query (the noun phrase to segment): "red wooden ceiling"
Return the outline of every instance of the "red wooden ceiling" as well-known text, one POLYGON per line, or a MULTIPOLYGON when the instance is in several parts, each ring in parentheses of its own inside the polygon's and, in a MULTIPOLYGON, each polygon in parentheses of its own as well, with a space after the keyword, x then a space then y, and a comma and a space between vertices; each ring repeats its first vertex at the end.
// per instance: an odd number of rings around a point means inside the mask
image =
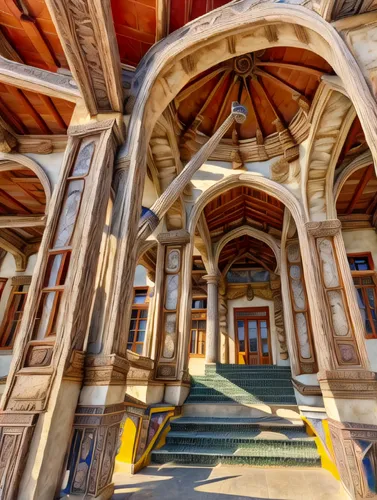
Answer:
POLYGON ((60 67, 68 67, 66 59, 59 39, 45 3, 43 0, 23 0, 20 3, 15 0, 0 0, 0 30, 13 48, 21 61, 28 65, 52 71, 56 71, 60 67))
POLYGON ((0 83, 0 115, 6 123, 10 125, 16 133, 21 135, 26 134, 50 135, 51 134, 65 134, 74 110, 74 103, 69 102, 58 98, 53 98, 40 94, 28 91, 18 89, 13 86, 0 83))
MULTIPOLYGON (((286 129, 299 110, 298 96, 302 95, 302 101, 309 107, 320 81, 321 74, 332 72, 330 65, 319 56, 304 49, 277 47, 224 62, 200 75, 187 84, 181 92, 182 100, 177 97, 178 115, 186 130, 190 129, 195 123, 199 123, 199 131, 208 136, 212 135, 230 112, 232 101, 238 100, 250 110, 247 119, 237 130, 238 139, 250 139, 256 137, 258 128, 263 136, 267 136, 277 131, 276 119, 280 120, 286 129), (245 72, 240 71, 245 67, 245 72)), ((232 128, 225 137, 232 138, 232 128)))
POLYGON ((338 215, 344 215, 359 214, 372 215, 375 211, 377 207, 377 180, 373 164, 369 166, 358 170, 351 175, 344 184, 337 200, 336 206, 338 215))
MULTIPOLYGON (((112 0, 112 9, 115 27, 121 59, 122 63, 137 66, 141 59, 149 49, 156 41, 157 14, 156 9, 156 0, 112 0)), ((229 0, 168 0, 166 8, 169 13, 167 23, 167 33, 171 33, 184 25, 188 22, 206 13, 227 3, 229 0)))
POLYGON ((222 235, 237 227, 244 225, 248 225, 266 231, 270 228, 281 231, 282 227, 284 211, 284 206, 280 201, 269 195, 261 191, 245 186, 241 186, 230 190, 222 194, 207 205, 204 210, 205 215, 210 233, 213 240, 220 239, 222 235))
POLYGON ((245 235, 230 241, 222 250, 219 259, 219 267, 221 271, 234 259, 237 258, 234 264, 238 267, 251 267, 258 268, 262 267, 270 271, 274 272, 276 268, 276 259, 274 253, 268 245, 261 241, 247 235, 245 235))
MULTIPOLYGON (((45 193, 43 187, 38 178, 31 170, 17 167, 15 170, 11 170, 0 172, 0 216, 15 215, 21 216, 38 215, 44 215, 45 211, 46 201, 45 193)), ((10 231, 26 241, 37 239, 40 240, 43 233, 43 227, 28 227, 24 228, 12 228, 10 231)))

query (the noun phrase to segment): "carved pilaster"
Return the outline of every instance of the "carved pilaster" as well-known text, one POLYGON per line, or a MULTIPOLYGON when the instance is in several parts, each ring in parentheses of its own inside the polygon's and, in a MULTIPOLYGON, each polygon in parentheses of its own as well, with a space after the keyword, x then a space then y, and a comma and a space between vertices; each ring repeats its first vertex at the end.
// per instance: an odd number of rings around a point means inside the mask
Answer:
POLYGON ((61 495, 72 495, 87 496, 98 498, 111 498, 114 490, 112 479, 115 459, 119 446, 120 425, 125 413, 124 403, 105 406, 78 406, 75 414, 72 443, 64 474, 66 481, 61 491, 61 495))
MULTIPOLYGON (((116 146, 114 131, 114 119, 86 126, 70 128, 66 154, 60 177, 51 200, 46 227, 14 351, 13 359, 2 403, 0 427, 9 414, 15 416, 28 414, 45 413, 49 416, 35 416, 41 431, 35 435, 28 456, 26 465, 22 467, 18 455, 12 456, 16 468, 12 477, 4 478, 4 491, 16 491, 19 484, 9 484, 8 480, 21 479, 20 489, 28 489, 28 498, 45 498, 54 496, 71 431, 71 424, 83 377, 84 352, 99 253, 111 185, 113 160, 116 146), (35 459, 43 454, 43 460, 35 459)), ((23 448, 15 451, 27 456, 28 448, 26 443, 23 448)), ((4 500, 13 499, 15 496, 4 495, 4 500)))
POLYGON ((159 305, 160 309, 160 318, 159 329, 157 332, 157 342, 160 344, 156 372, 156 379, 177 379, 181 375, 178 373, 179 353, 179 323, 180 319, 179 315, 184 313, 180 306, 183 294, 188 292, 183 287, 183 273, 185 254, 187 250, 187 244, 190 240, 189 232, 182 230, 159 234, 158 239, 164 250, 164 276, 162 288, 162 300, 159 305))
POLYGON ((332 348, 334 362, 336 367, 368 367, 368 359, 365 346, 362 322, 357 303, 356 294, 352 282, 341 234, 341 222, 336 219, 320 222, 311 222, 306 224, 309 235, 313 238, 318 259, 320 277, 325 297, 324 305, 327 309, 330 321, 329 342, 332 348))

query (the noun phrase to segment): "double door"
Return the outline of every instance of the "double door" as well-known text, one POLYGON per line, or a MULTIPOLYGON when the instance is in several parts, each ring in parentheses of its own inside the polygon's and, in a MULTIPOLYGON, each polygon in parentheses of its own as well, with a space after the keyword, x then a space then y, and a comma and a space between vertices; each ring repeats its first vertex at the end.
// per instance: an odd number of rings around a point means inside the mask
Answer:
POLYGON ((272 364, 272 359, 269 320, 269 313, 268 306, 264 308, 235 309, 235 320, 238 355, 238 362, 251 365, 261 365, 272 364))

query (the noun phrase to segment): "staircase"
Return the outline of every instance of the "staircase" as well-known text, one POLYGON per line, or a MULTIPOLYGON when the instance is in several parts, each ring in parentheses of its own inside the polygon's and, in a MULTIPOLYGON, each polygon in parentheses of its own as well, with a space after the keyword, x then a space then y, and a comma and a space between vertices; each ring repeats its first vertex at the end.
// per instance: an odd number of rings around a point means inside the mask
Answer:
POLYGON ((152 452, 152 461, 159 464, 170 463, 214 466, 220 463, 255 466, 278 466, 317 467, 321 465, 314 438, 307 436, 304 424, 299 415, 292 385, 290 369, 286 367, 271 366, 224 365, 206 366, 205 375, 192 377, 192 386, 191 391, 183 407, 183 417, 171 422, 171 429, 167 436, 166 443, 161 449, 152 452))

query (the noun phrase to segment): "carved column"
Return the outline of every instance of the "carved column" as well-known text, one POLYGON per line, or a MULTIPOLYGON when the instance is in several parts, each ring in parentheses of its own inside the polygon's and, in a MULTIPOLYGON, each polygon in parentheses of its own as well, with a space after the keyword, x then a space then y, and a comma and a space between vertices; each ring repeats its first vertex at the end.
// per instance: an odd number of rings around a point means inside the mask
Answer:
POLYGON ((289 288, 290 300, 292 311, 292 317, 293 323, 292 327, 296 345, 296 349, 298 361, 295 375, 308 373, 317 373, 317 366, 313 340, 313 333, 310 315, 310 306, 308 298, 301 257, 300 247, 297 241, 288 241, 284 255, 289 288))
POLYGON ((229 364, 229 346, 228 323, 228 310, 227 287, 227 282, 225 277, 220 281, 219 292, 219 301, 218 305, 219 311, 219 326, 221 342, 221 349, 220 362, 223 364, 229 364))
POLYGON ((363 324, 341 234, 341 223, 337 220, 328 220, 321 222, 311 222, 306 225, 312 242, 313 250, 318 260, 318 268, 324 296, 322 302, 324 311, 330 319, 326 333, 332 356, 333 369, 321 367, 318 376, 328 417, 336 461, 343 483, 351 498, 375 498, 376 494, 375 488, 377 473, 376 463, 377 451, 377 382, 375 373, 368 371, 369 364, 365 346, 363 324))
POLYGON ((282 302, 281 285, 280 279, 270 280, 270 283, 274 305, 274 315, 276 332, 279 344, 279 356, 281 360, 287 360, 289 356, 287 347, 284 320, 283 306, 282 302))
POLYGON ((160 264, 163 268, 163 275, 160 301, 158 305, 160 311, 156 312, 159 316, 157 336, 156 379, 165 382, 166 387, 164 400, 173 404, 183 403, 179 394, 180 390, 174 388, 187 382, 183 368, 184 364, 181 359, 181 344, 186 316, 191 310, 190 298, 192 289, 185 283, 184 274, 190 236, 185 229, 158 234, 158 238, 162 251, 160 264))
POLYGON ((47 223, 20 328, 6 388, 1 405, 0 422, 1 443, 0 456, 0 483, 2 487, 1 499, 15 499, 19 490, 19 498, 28 499, 49 500, 54 497, 61 478, 61 472, 71 433, 74 414, 82 382, 84 353, 100 247, 105 223, 106 209, 109 200, 116 143, 114 137, 114 119, 70 128, 68 132, 69 138, 60 177, 51 200, 47 223))
POLYGON ((206 342, 206 350, 205 363, 208 364, 217 363, 219 360, 219 327, 218 304, 218 286, 220 277, 217 275, 207 275, 203 277, 207 282, 207 319, 206 342))

